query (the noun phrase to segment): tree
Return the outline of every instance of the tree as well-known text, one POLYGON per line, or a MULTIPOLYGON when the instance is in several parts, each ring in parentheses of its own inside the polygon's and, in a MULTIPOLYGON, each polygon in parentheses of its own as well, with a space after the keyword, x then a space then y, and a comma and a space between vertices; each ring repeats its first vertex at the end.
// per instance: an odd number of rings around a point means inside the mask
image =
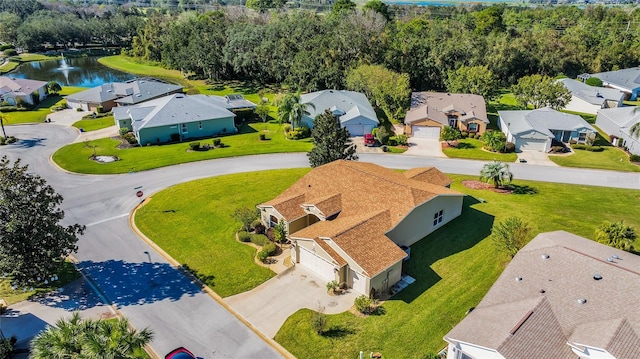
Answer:
POLYGON ((2 131, 4 139, 5 137, 5 140, 7 136, 6 133, 4 125, 4 122, 5 120, 1 113, 0 115, 0 127, 2 131))
POLYGON ((495 160, 486 164, 485 164, 481 170, 481 179, 487 182, 493 182, 495 188, 498 188, 504 184, 511 182, 513 178, 513 174, 509 170, 508 165, 495 160))
POLYGON ((451 141, 454 141, 460 138, 461 138, 461 132, 457 129, 450 126, 444 126, 440 134, 440 140, 446 141, 448 145, 451 145, 451 141))
POLYGON ((454 93, 467 93, 476 94, 484 97, 488 101, 494 98, 498 93, 498 80, 492 71, 486 66, 462 66, 456 70, 448 72, 446 83, 448 91, 454 93))
POLYGON ((299 93, 289 93, 283 98, 282 102, 278 108, 278 112, 280 123, 287 122, 291 123, 293 128, 300 125, 303 115, 310 115, 310 112, 306 110, 309 107, 316 109, 312 103, 301 103, 301 98, 299 93))
POLYGON ((356 9, 356 3, 350 0, 336 0, 333 5, 332 9, 332 13, 338 13, 344 11, 352 11, 356 9))
POLYGON ((347 143, 349 136, 346 128, 341 128, 339 122, 329 110, 325 110, 325 112, 316 117, 311 135, 314 146, 311 151, 307 154, 310 162, 311 167, 317 167, 322 165, 339 159, 350 160, 357 160, 356 150, 356 146, 352 144, 348 145, 347 143))
POLYGON ((558 82, 547 76, 537 74, 529 76, 526 76, 519 79, 517 84, 512 87, 513 92, 519 105, 524 108, 531 104, 534 108, 539 108, 547 106, 555 109, 559 109, 565 107, 571 99, 571 92, 560 82, 558 82))
POLYGON ((246 207, 237 208, 234 212, 233 217, 240 222, 242 226, 242 230, 247 231, 251 231, 251 225, 258 216, 258 211, 256 208, 246 207))
POLYGON ((491 237, 497 249, 506 252, 512 257, 528 242, 531 229, 527 223, 518 217, 513 216, 507 218, 503 221, 493 226, 491 232, 491 237))
POLYGON ((280 221, 273 227, 274 229, 274 240, 279 243, 285 243, 287 240, 287 233, 286 228, 285 221, 280 221))
POLYGON ((621 221, 612 222, 606 221, 596 229, 595 233, 597 242, 616 248, 627 251, 633 251, 633 244, 637 237, 637 234, 634 228, 621 221))
POLYGON ((284 5, 284 1, 280 0, 246 0, 246 7, 260 12, 264 12, 270 9, 280 8, 284 5))
POLYGON ((367 11, 369 10, 374 11, 380 14, 388 21, 389 21, 391 17, 389 12, 388 5, 383 2, 379 0, 370 0, 363 6, 363 10, 367 11))
POLYGON ((264 122, 269 118, 269 115, 270 111, 268 105, 264 104, 260 104, 256 107, 255 112, 255 114, 262 119, 263 123, 264 122))
POLYGON ((151 341, 153 336, 151 330, 146 328, 141 331, 133 329, 126 318, 103 320, 81 319, 78 312, 74 312, 70 319, 59 319, 54 326, 50 326, 34 338, 31 344, 31 359, 74 358, 143 358, 143 347, 151 341))
POLYGON ((62 89, 60 85, 55 81, 50 81, 47 85, 47 86, 49 93, 51 93, 57 95, 62 89))
POLYGON ((22 166, 19 159, 11 165, 7 157, 3 156, 0 160, 0 227, 0 273, 7 273, 11 278, 12 284, 21 286, 34 285, 58 272, 66 256, 77 250, 78 235, 82 234, 85 227, 76 223, 65 227, 58 224, 64 219, 64 213, 59 207, 63 199, 44 179, 37 175, 28 173, 28 166, 22 166))
POLYGON ((481 138, 484 144, 485 148, 490 150, 494 152, 500 152, 505 148, 506 144, 506 135, 499 131, 485 131, 481 138))

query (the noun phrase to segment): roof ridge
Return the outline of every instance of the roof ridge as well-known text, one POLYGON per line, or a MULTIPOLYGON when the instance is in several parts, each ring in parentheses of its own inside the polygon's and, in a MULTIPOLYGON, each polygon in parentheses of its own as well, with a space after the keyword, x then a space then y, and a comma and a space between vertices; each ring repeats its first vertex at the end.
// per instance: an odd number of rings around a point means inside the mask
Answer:
MULTIPOLYGON (((359 172, 366 173, 372 176, 386 181, 397 185, 403 185, 403 183, 401 183, 390 178, 379 174, 375 172, 370 172, 361 168, 358 168, 350 165, 349 161, 343 160, 342 163, 343 163, 349 167, 349 168, 359 172)), ((403 176, 402 177, 403 180, 408 180, 410 179, 403 176)), ((417 187, 411 186, 411 187, 412 189, 417 187)))
POLYGON ((334 237, 338 237, 345 233, 350 231, 371 220, 380 215, 386 213, 384 212, 390 213, 389 209, 384 209, 377 212, 372 212, 375 214, 369 215, 369 213, 368 213, 361 215, 362 219, 350 226, 342 229, 341 231, 334 234, 334 237))

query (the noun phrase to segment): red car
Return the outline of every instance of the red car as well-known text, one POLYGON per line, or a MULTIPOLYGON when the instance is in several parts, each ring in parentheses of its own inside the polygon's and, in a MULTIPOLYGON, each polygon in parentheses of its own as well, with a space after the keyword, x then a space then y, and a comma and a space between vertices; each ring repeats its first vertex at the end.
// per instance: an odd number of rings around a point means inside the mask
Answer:
POLYGON ((374 137, 373 134, 365 134, 364 137, 364 145, 367 146, 375 146, 375 144, 376 142, 374 137))
POLYGON ((197 359, 190 351, 183 347, 180 347, 175 349, 169 353, 165 356, 165 359, 197 359))

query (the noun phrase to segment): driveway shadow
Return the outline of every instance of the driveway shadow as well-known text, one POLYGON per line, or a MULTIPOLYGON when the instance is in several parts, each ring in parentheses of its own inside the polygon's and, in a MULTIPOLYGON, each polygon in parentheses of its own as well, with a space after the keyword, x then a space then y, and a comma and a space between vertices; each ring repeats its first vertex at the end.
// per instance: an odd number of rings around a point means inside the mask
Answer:
POLYGON ((107 300, 119 306, 141 305, 164 300, 175 301, 186 295, 193 296, 202 290, 177 269, 165 263, 152 263, 148 262, 136 263, 131 263, 119 260, 109 260, 104 262, 84 261, 79 263, 79 267, 96 283, 107 300))

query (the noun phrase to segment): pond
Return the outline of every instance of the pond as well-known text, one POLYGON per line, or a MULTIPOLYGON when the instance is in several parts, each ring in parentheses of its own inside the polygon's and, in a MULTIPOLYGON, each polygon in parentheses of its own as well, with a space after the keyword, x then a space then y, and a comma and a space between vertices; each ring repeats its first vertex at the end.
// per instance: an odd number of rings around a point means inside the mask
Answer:
POLYGON ((55 81, 64 86, 93 87, 112 82, 123 82, 135 78, 134 75, 111 69, 102 65, 97 61, 97 57, 64 58, 60 60, 51 60, 25 63, 21 65, 13 71, 5 75, 17 78, 25 78, 44 81, 55 81))

